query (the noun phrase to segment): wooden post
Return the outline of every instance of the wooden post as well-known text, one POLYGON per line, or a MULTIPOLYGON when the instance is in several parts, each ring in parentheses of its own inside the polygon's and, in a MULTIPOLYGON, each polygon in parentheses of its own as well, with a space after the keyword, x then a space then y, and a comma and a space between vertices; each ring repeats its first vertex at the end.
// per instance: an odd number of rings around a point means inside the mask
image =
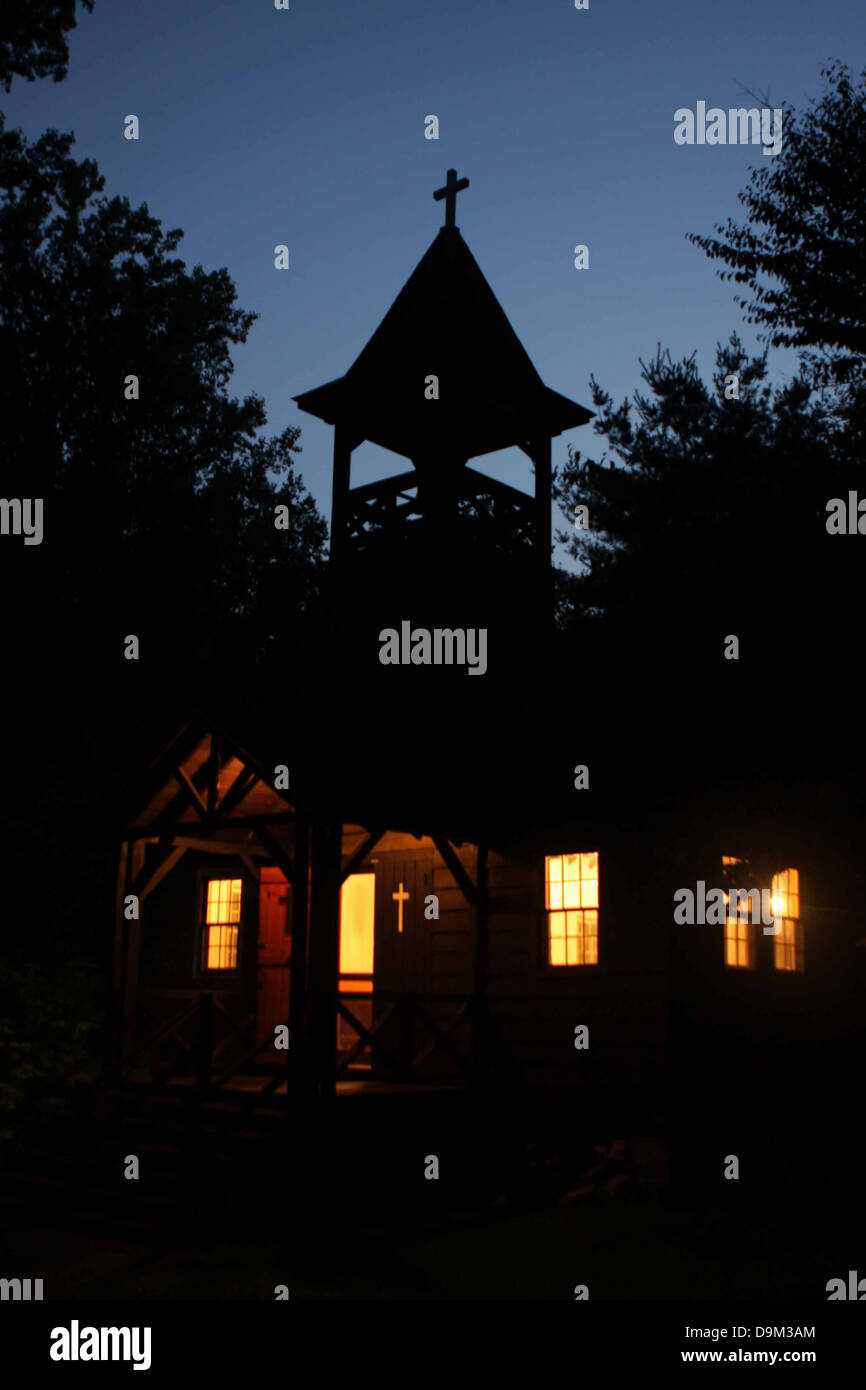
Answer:
POLYGON ((310 925, 308 981, 309 999, 309 1067, 314 1097, 323 1100, 335 1095, 336 1065, 336 1002, 338 990, 339 952, 339 916, 342 851, 342 825, 338 823, 313 824, 311 836, 310 925))
POLYGON ((546 624, 550 625, 553 621, 553 578, 551 553, 552 541, 552 474, 551 439, 547 437, 533 441, 530 454, 535 466, 535 488, 536 540, 540 596, 546 624))
POLYGON ((307 1015, 308 998, 307 989, 308 926, 310 897, 309 874, 309 823, 299 812, 294 826, 289 1021, 289 1047, 287 1057, 290 1084, 288 1088, 288 1101, 306 1089, 307 1040, 309 1021, 307 1015))
POLYGON ((124 991, 126 938, 124 908, 124 899, 127 893, 130 879, 130 842, 123 840, 119 853, 116 884, 116 902, 112 981, 112 1024, 108 1041, 107 1065, 111 1074, 117 1071, 122 1057, 124 1038, 124 991))
POLYGON ((213 1043, 213 997, 211 993, 205 992, 199 995, 198 1030, 196 1065, 196 1078, 198 1089, 203 1090, 209 1088, 211 1082, 213 1043))
POLYGON ((488 980, 489 949, 489 921, 487 847, 486 843, 479 843, 477 853, 475 918, 475 944, 473 1022, 473 1058, 476 1082, 480 1082, 486 1079, 489 1067, 486 988, 488 980))
MULTIPOLYGON (((126 1056, 134 1046, 141 930, 141 920, 128 920, 124 918, 122 924, 124 944, 123 953, 123 974, 122 1033, 121 1056, 126 1056)), ((144 866, 146 847, 141 840, 134 840, 131 845, 128 883, 132 884, 137 882, 144 866)), ((139 902, 139 914, 142 909, 139 902)))
POLYGON ((551 443, 550 437, 533 441, 532 456, 535 467, 535 487, 534 492, 536 505, 537 539, 539 554, 539 562, 545 567, 549 567, 551 560, 552 527, 551 518, 552 484, 551 443))
POLYGON ((348 498, 350 486, 351 456, 354 445, 354 441, 345 425, 336 424, 334 438, 331 529, 330 544, 330 560, 332 564, 342 555, 346 537, 348 498))

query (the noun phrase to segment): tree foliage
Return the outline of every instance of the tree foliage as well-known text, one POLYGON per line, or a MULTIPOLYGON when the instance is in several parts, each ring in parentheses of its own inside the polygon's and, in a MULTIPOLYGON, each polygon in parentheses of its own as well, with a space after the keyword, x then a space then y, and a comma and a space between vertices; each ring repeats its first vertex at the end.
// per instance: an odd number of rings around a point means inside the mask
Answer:
POLYGON ((234 642, 238 659, 256 657, 310 602, 326 531, 294 468, 299 433, 294 427, 266 439, 264 402, 255 394, 239 399, 229 394, 233 347, 244 343, 257 315, 240 310, 228 271, 188 268, 176 253, 183 233, 164 230, 145 205, 133 209, 126 197, 106 197, 96 164, 71 157, 72 136, 51 130, 32 143, 0 122, 0 349, 8 366, 1 380, 6 496, 44 497, 46 538, 41 548, 6 547, 5 558, 19 569, 48 629, 76 630, 98 650, 115 652, 123 635, 133 633, 171 668, 197 667, 224 642, 234 642), (276 505, 290 507, 290 530, 274 528, 276 505), (127 399, 131 376, 138 378, 140 399, 127 399))
POLYGON ((863 581, 857 544, 826 532, 827 502, 857 489, 863 497, 866 418, 866 72, 856 85, 842 64, 824 69, 829 89, 801 116, 786 108, 782 152, 755 172, 741 197, 749 216, 744 226, 729 220, 716 237, 689 238, 726 267, 721 276, 747 287, 750 295, 736 299, 748 321, 765 329, 766 351, 750 359, 736 334, 717 353, 712 386, 703 383, 693 355, 675 363, 661 348, 641 369, 646 391, 617 406, 593 378, 594 428, 608 446, 598 461, 572 450, 558 480, 559 500, 570 519, 579 504, 588 506, 590 531, 561 535, 581 567, 575 576, 560 575, 560 616, 564 625, 605 616, 617 631, 654 640, 664 631, 674 652, 692 651, 703 635, 717 653, 720 633, 750 634, 762 648, 807 639, 848 649, 849 597, 863 581), (794 348, 800 360, 796 378, 784 385, 771 385, 768 352, 773 345, 794 348), (739 379, 739 399, 725 399, 725 380, 732 374, 739 379))
POLYGON ((745 225, 731 219, 716 228, 717 237, 692 235, 688 239, 728 267, 720 277, 746 286, 751 294, 735 300, 745 311, 747 321, 767 328, 769 344, 802 350, 804 363, 817 386, 863 382, 866 341, 866 69, 855 82, 846 66, 837 62, 822 70, 829 88, 800 115, 785 106, 783 120, 784 138, 781 153, 755 171, 740 198, 749 215, 745 225))
POLYGON ((712 386, 701 380, 694 355, 675 363, 660 347, 653 359, 640 365, 647 389, 617 406, 593 378, 594 429, 608 444, 599 460, 572 449, 556 480, 557 498, 569 518, 580 504, 589 507, 588 529, 559 534, 582 569, 566 586, 562 609, 570 621, 605 618, 615 631, 668 644, 677 652, 696 652, 704 643, 707 659, 718 655, 722 634, 751 636, 764 647, 819 616, 830 591, 844 582, 849 559, 825 532, 826 500, 853 485, 847 450, 828 413, 801 376, 780 387, 769 384, 766 357, 748 357, 736 335, 718 349, 712 386), (737 375, 740 400, 725 400, 725 379, 737 375))
MULTIPOLYGON (((19 76, 31 81, 49 76, 57 83, 66 77, 69 57, 67 35, 76 25, 76 0, 5 0, 0 15, 0 83, 7 92, 11 89, 12 77, 19 76)), ((81 0, 82 7, 92 13, 94 0, 81 0)))

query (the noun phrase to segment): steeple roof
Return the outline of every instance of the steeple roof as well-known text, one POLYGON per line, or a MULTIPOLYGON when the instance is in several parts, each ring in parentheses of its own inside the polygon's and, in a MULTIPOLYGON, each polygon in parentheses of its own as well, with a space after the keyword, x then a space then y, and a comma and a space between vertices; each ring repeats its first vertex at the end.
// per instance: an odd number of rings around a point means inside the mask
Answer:
POLYGON ((460 461, 499 449, 558 434, 590 420, 592 412, 545 386, 457 227, 442 227, 362 352, 343 377, 294 397, 300 408, 334 425, 345 425, 351 435, 366 439, 414 460, 420 455, 460 461), (426 399, 424 386, 431 375, 438 379, 438 399, 426 399))

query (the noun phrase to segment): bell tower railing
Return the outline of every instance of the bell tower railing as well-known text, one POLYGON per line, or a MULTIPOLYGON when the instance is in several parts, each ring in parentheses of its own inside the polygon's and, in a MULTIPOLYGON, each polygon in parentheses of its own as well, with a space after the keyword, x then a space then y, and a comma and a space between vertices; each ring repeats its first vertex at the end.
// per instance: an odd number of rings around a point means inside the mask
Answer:
MULTIPOLYGON (((533 498, 519 490, 470 468, 463 468, 449 491, 447 509, 443 511, 442 498, 438 499, 437 516, 454 527, 456 537, 463 536, 468 540, 482 536, 499 552, 530 555, 537 545, 536 505, 533 498)), ((398 546, 407 541, 428 516, 424 501, 424 486, 415 470, 350 490, 345 501, 345 541, 349 552, 358 555, 383 541, 398 546)))

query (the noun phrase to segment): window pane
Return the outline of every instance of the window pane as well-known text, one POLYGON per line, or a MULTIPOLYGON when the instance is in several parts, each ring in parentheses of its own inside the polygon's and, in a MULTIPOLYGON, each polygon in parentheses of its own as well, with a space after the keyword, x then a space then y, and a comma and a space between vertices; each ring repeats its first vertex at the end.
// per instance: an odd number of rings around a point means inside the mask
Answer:
POLYGON ((236 923, 240 922, 241 896, 241 879, 213 879, 207 882, 206 924, 224 923, 236 923))
POLYGON ((238 931, 237 927, 228 925, 219 925, 208 928, 207 969, 235 969, 237 962, 237 947, 238 931))
POLYGON ((789 918, 795 920, 799 918, 799 874, 797 869, 790 868, 773 875, 772 882, 772 910, 776 917, 789 918))
POLYGON ((578 880, 566 881, 564 888, 564 906, 567 908, 579 908, 581 904, 580 897, 580 884, 578 880))
POLYGON ((598 880, 598 852, 581 853, 581 871, 580 876, 582 880, 598 880))
POLYGON ((550 965, 566 965, 566 946, 565 937, 555 939, 552 937, 549 944, 550 948, 550 965))
POLYGON ((564 880, 567 882, 576 882, 581 878, 580 866, 581 856, 577 854, 571 854, 563 857, 564 869, 564 880))

